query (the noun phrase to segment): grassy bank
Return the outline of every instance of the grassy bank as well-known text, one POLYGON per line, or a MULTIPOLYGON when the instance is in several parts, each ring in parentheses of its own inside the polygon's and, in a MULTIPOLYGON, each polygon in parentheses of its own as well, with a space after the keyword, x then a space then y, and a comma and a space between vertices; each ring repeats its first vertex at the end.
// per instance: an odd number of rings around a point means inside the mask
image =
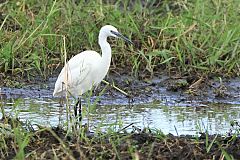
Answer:
POLYGON ((46 128, 42 127, 35 131, 30 124, 26 124, 23 128, 22 123, 13 119, 5 119, 5 123, 1 123, 0 145, 0 159, 73 159, 135 159, 139 160, 140 159, 224 159, 229 160, 234 159, 238 159, 240 146, 239 129, 239 123, 234 124, 236 127, 235 133, 228 136, 213 135, 203 134, 200 136, 181 136, 165 135, 159 130, 146 128, 145 130, 136 129, 129 133, 123 133, 124 129, 119 132, 114 131, 109 128, 105 133, 100 132, 90 133, 85 133, 83 129, 72 132, 68 132, 59 127, 51 128, 46 128))
POLYGON ((15 0, 7 1, 1 1, 0 17, 1 21, 0 31, 0 63, 1 77, 5 77, 12 74, 31 78, 32 76, 41 75, 44 79, 56 71, 56 69, 64 64, 64 55, 66 54, 68 59, 77 53, 86 49, 90 49, 100 51, 97 41, 98 32, 101 27, 106 24, 111 24, 117 27, 122 33, 130 38, 135 44, 135 46, 126 46, 122 41, 112 42, 113 52, 113 57, 111 70, 119 72, 127 66, 130 71, 129 74, 137 76, 142 73, 149 75, 158 74, 163 71, 169 73, 177 73, 181 75, 187 75, 195 73, 208 75, 210 73, 218 74, 228 76, 234 76, 239 75, 240 65, 240 51, 239 46, 240 28, 239 23, 240 19, 239 2, 233 0, 224 2, 220 1, 200 0, 189 2, 181 0, 154 2, 155 1, 146 2, 116 1, 115 4, 101 0, 88 2, 76 1, 62 1, 28 0, 19 1, 15 0))

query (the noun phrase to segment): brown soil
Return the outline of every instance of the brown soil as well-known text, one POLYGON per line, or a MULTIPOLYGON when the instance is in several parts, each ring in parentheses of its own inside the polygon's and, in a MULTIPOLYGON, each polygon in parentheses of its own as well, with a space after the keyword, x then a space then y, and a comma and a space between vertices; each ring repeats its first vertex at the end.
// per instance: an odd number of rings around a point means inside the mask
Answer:
MULTIPOLYGON (((222 154, 226 152, 235 159, 239 159, 240 155, 240 137, 229 136, 227 137, 223 137, 219 135, 211 135, 207 136, 204 134, 198 137, 188 136, 174 136, 169 134, 165 136, 161 134, 151 133, 151 130, 131 133, 125 133, 110 135, 109 134, 95 135, 91 134, 82 136, 79 138, 74 138, 77 136, 66 136, 66 132, 57 126, 56 128, 48 129, 41 131, 33 131, 28 144, 24 150, 26 159, 52 159, 56 158, 63 159, 133 159, 187 159, 224 159, 225 155, 222 154), (213 142, 214 142, 210 148, 209 152, 207 152, 207 141, 209 146, 213 142)), ((8 148, 2 149, 1 159, 11 159, 15 157, 19 147, 16 142, 16 138, 4 138, 8 148)))

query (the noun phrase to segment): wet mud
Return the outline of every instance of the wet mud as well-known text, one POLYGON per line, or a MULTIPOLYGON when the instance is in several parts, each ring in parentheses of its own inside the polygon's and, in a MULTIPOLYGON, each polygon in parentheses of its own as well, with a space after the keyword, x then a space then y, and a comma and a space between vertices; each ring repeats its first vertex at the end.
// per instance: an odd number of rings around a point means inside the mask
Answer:
MULTIPOLYGON (((105 92, 100 96, 101 104, 122 104, 124 105, 129 103, 136 104, 147 103, 155 101, 169 101, 174 104, 175 103, 189 103, 189 105, 197 105, 212 102, 217 103, 236 104, 240 104, 240 78, 224 79, 220 79, 217 77, 211 79, 202 77, 198 78, 184 77, 172 77, 164 76, 156 77, 150 80, 137 80, 127 76, 123 76, 119 77, 116 75, 107 78, 107 80, 110 84, 114 83, 117 87, 124 91, 128 93, 128 96, 121 93, 110 86, 107 87, 105 92)), ((0 87, 0 94, 1 98, 54 98, 52 95, 56 78, 49 78, 49 80, 44 82, 38 82, 31 84, 27 84, 19 88, 0 87)), ((102 83, 95 92, 93 98, 94 100, 98 94, 104 88, 106 87, 106 84, 102 83)))
MULTIPOLYGON (((199 137, 185 136, 161 135, 163 134, 155 133, 150 130, 138 131, 136 130, 131 133, 126 134, 126 133, 96 135, 90 134, 84 134, 82 138, 66 135, 66 131, 58 127, 53 128, 49 128, 39 131, 32 131, 30 136, 28 145, 25 147, 24 151, 27 159, 51 159, 55 158, 66 159, 124 159, 161 159, 165 160, 174 159, 223 159, 231 157, 238 160, 240 156, 240 137, 229 136, 225 137, 218 135, 209 135, 203 134, 199 137)), ((5 159, 13 159, 16 155, 16 140, 12 137, 6 137, 4 140, 7 147, 3 149, 1 157, 5 159)))

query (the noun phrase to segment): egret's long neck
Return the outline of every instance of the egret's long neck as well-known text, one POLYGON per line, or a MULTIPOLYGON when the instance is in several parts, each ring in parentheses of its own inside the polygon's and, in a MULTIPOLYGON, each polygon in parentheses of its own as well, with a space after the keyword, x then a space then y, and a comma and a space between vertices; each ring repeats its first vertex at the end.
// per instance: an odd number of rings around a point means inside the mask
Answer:
POLYGON ((100 33, 99 36, 98 42, 101 48, 102 54, 102 62, 105 66, 106 64, 107 69, 110 65, 111 59, 111 49, 110 45, 107 41, 107 36, 104 36, 106 35, 100 33))

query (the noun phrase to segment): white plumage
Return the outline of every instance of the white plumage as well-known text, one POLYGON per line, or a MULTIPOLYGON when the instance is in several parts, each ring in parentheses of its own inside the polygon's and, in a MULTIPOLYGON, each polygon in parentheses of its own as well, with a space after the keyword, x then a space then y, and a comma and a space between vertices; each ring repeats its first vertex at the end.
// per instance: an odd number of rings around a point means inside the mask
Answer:
POLYGON ((102 55, 94 51, 85 51, 78 54, 71 58, 64 67, 61 71, 55 84, 55 88, 52 96, 64 96, 67 90, 72 95, 76 97, 80 96, 93 87, 98 85, 102 81, 106 75, 109 69, 111 60, 111 49, 110 45, 107 41, 107 37, 111 36, 114 37, 119 37, 130 43, 133 43, 118 32, 116 28, 110 25, 106 25, 101 28, 98 39, 98 42, 101 48, 102 55))

